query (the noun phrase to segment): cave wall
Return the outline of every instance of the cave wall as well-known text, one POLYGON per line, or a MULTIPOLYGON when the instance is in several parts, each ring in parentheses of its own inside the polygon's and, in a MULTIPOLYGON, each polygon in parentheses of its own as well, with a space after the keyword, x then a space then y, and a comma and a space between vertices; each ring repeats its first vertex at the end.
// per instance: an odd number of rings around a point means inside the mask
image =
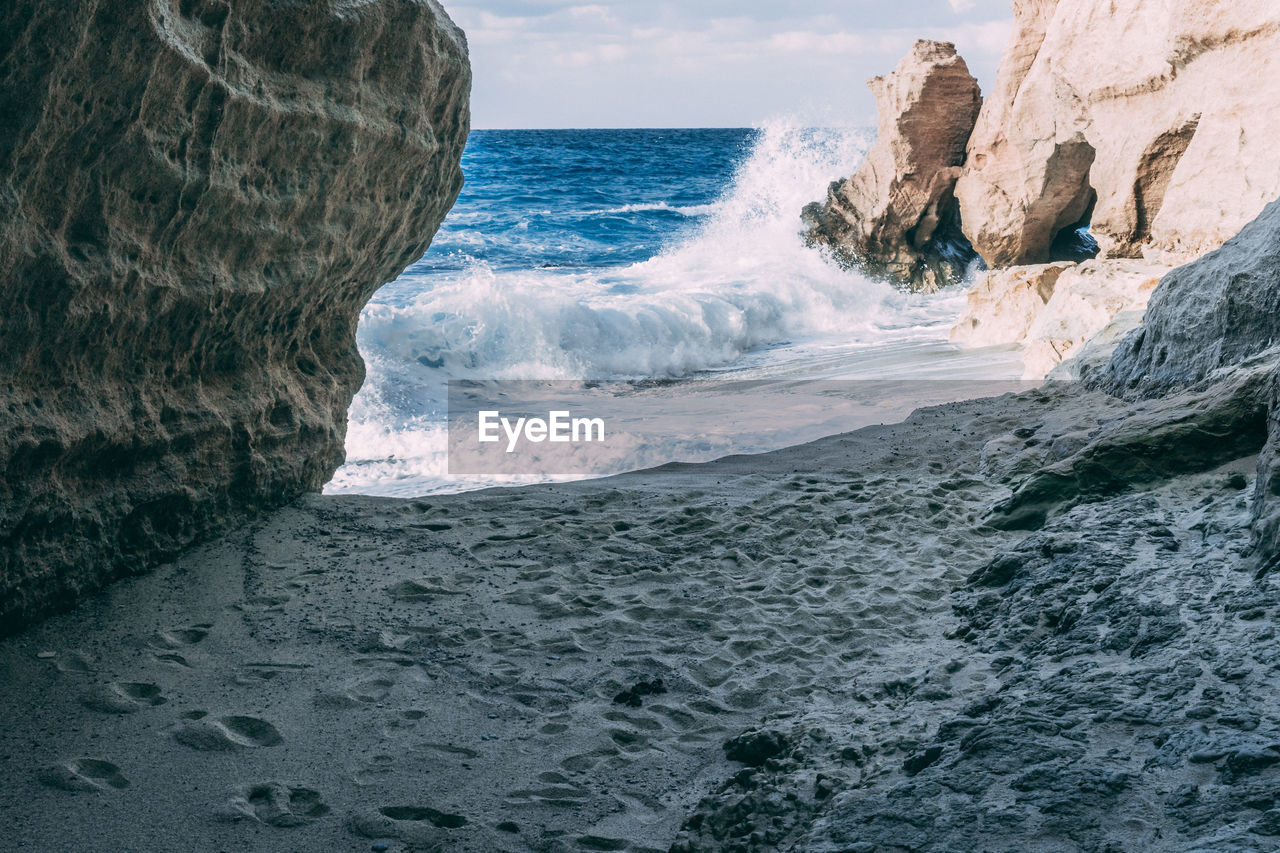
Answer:
POLYGON ((434 0, 287 3, 274 0, 15 0, 0 11, 0 400, 0 633, 10 633, 117 578, 171 557, 191 543, 323 485, 343 459, 346 411, 365 374, 354 340, 358 313, 375 290, 423 253, 463 184, 459 161, 468 134, 470 75, 465 38, 434 0))

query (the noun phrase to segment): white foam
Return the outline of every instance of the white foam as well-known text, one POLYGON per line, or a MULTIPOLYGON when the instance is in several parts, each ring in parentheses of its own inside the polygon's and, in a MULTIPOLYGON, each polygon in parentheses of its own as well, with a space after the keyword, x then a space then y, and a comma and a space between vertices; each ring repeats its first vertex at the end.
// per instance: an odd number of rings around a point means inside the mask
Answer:
MULTIPOLYGON (((918 339, 937 342, 959 310, 959 296, 915 297, 841 269, 803 242, 799 212, 806 203, 823 197, 832 178, 852 172, 866 150, 867 139, 860 131, 813 131, 782 120, 765 126, 722 200, 680 211, 702 219, 687 238, 649 260, 626 267, 584 271, 553 269, 498 270, 474 260, 458 271, 402 276, 393 289, 398 296, 371 304, 361 315, 358 340, 369 370, 366 382, 353 404, 347 442, 348 464, 329 486, 331 491, 384 491, 377 483, 400 477, 442 478, 444 382, 452 378, 510 379, 676 377, 742 364, 746 353, 758 364, 760 349, 785 342, 805 348, 838 346, 850 350, 918 339)), ((635 211, 667 205, 635 205, 617 211, 635 211)))

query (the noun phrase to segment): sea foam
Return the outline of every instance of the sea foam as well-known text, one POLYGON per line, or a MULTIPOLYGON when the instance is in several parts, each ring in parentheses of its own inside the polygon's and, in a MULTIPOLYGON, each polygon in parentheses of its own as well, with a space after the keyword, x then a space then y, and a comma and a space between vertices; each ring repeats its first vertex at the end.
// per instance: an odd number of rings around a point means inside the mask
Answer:
MULTIPOLYGON (((503 234, 470 232, 467 217, 449 233, 449 244, 463 248, 453 269, 409 270, 374 300, 362 314, 357 338, 369 373, 351 408, 347 445, 348 463, 330 486, 330 491, 402 492, 437 487, 443 475, 445 382, 451 379, 561 379, 682 378, 754 364, 775 366, 797 352, 841 350, 939 340, 960 308, 957 294, 929 297, 906 294, 843 269, 803 242, 799 212, 806 203, 822 197, 831 178, 852 172, 867 148, 867 134, 855 129, 811 129, 781 120, 760 128, 719 198, 703 204, 643 203, 598 208, 595 215, 676 214, 688 224, 644 261, 611 266, 606 258, 578 266, 510 265, 467 255, 464 247, 502 240, 503 234)), ((526 229, 544 213, 540 197, 530 197, 532 214, 517 218, 517 228, 526 229)), ((898 372, 911 374, 909 357, 898 372)))

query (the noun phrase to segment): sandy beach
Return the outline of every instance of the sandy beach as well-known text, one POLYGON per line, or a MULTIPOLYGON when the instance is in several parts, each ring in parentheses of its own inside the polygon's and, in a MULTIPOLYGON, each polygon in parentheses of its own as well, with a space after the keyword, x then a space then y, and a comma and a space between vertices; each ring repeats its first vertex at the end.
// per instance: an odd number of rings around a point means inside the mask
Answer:
MULTIPOLYGON (((604 480, 401 501, 388 499, 312 497, 145 577, 129 581, 3 645, 4 811, 21 846, 129 851, 139 820, 150 828, 158 849, 365 849, 367 839, 455 850, 666 849, 699 799, 737 771, 721 744, 760 724, 827 731, 821 748, 925 736, 940 709, 990 685, 990 666, 944 634, 954 624, 948 592, 1010 536, 972 532, 1001 489, 980 475, 983 444, 1008 429, 1007 412, 980 403, 923 413, 902 426, 875 428, 768 455, 667 468, 604 480), (906 712, 888 685, 927 680, 937 701, 906 712), (619 693, 658 679, 666 691, 616 703, 619 693)), ((850 762, 833 771, 840 786, 860 775, 850 762)), ((1045 406, 1028 401, 1025 417, 1034 420, 1045 406)))
MULTIPOLYGON (((921 410, 904 424, 876 427, 771 454, 665 468, 603 480, 409 500, 312 496, 144 577, 123 582, 0 646, 3 790, 0 796, 9 849, 137 850, 140 825, 154 850, 609 850, 722 849, 858 849, 804 835, 839 835, 843 795, 868 808, 964 708, 999 695, 1007 712, 1029 697, 1024 680, 1046 652, 965 636, 985 607, 1043 609, 1060 591, 1037 591, 975 608, 969 577, 1027 536, 982 525, 1008 476, 1094 429, 1120 403, 1067 388, 921 410)), ((1215 512, 1214 549, 1248 532, 1235 490, 1215 471, 1195 490, 1182 485, 1173 503, 1215 512)), ((1115 552, 1132 531, 1116 525, 1092 534, 1115 552)), ((1167 523, 1176 541, 1192 536, 1182 516, 1167 523)), ((1000 619, 1007 633, 1028 625, 1017 611, 1000 619)), ((1124 646, 1089 654, 1125 656, 1124 646)), ((1174 548, 1163 561, 1192 559, 1174 548)))

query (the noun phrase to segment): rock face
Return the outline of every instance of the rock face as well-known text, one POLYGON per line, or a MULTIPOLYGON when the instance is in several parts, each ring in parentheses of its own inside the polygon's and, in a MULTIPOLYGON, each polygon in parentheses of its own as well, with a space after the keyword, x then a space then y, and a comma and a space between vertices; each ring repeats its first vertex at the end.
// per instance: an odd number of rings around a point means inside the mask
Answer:
POLYGON ((1168 274, 1151 298, 1142 328, 1127 338, 1118 348, 1100 384, 1112 393, 1149 395, 1165 389, 1200 380, 1216 370, 1242 363, 1280 343, 1280 201, 1270 204, 1259 217, 1219 249, 1168 274))
POLYGON ((1092 260, 1069 268, 1059 278, 1050 299, 1031 324, 1026 337, 1025 378, 1043 377, 1058 364, 1074 356, 1084 344, 1127 316, 1136 326, 1150 297, 1167 268, 1123 260, 1092 260))
POLYGON ((868 81, 878 104, 878 139, 852 177, 832 184, 825 203, 814 203, 804 210, 810 241, 830 247, 840 260, 919 290, 933 290, 956 281, 974 255, 961 235, 952 191, 964 161, 965 147, 981 105, 980 88, 952 44, 921 40, 916 43, 891 74, 868 81))
POLYGON ((969 294, 966 310, 950 335, 953 341, 969 346, 1022 345, 1026 379, 1043 378, 1063 361, 1075 357, 1084 345, 1102 334, 1109 350, 1123 333, 1137 326, 1150 296, 1168 267, 1129 260, 1091 260, 1078 264, 1066 262, 1016 267, 983 273, 969 294))
POLYGON ((969 291, 965 311, 950 333, 950 340, 962 345, 979 347, 1023 343, 1031 326, 1052 296, 1059 277, 1073 265, 1066 261, 1052 264, 1033 265, 983 272, 969 291))
POLYGON ((1121 342, 1106 369, 1092 383, 1118 395, 1150 397, 1209 377, 1225 383, 1214 375, 1242 370, 1253 361, 1252 372, 1263 371, 1269 378, 1267 396, 1267 439, 1259 460, 1253 504, 1255 553, 1264 570, 1272 571, 1280 556, 1280 373, 1280 247, 1280 202, 1274 202, 1254 221, 1221 248, 1167 275, 1152 297, 1141 328, 1121 342))
POLYGON ((966 167, 956 189, 966 235, 990 267, 1050 261, 1053 243, 1087 220, 1106 257, 1160 256, 1180 263, 1221 245, 1280 194, 1280 173, 1272 149, 1280 124, 1280 7, 1271 0, 1015 0, 1016 28, 1000 67, 995 91, 985 103, 969 145, 966 167))
POLYGON ((468 131, 470 74, 464 37, 434 0, 288 4, 258 0, 67 1, 54 4, 17 0, 0 11, 0 127, 0 388, 0 632, 10 632, 121 575, 136 572, 203 536, 322 485, 342 459, 346 409, 364 374, 354 339, 358 313, 373 291, 421 255, 461 187, 460 156, 468 131))

